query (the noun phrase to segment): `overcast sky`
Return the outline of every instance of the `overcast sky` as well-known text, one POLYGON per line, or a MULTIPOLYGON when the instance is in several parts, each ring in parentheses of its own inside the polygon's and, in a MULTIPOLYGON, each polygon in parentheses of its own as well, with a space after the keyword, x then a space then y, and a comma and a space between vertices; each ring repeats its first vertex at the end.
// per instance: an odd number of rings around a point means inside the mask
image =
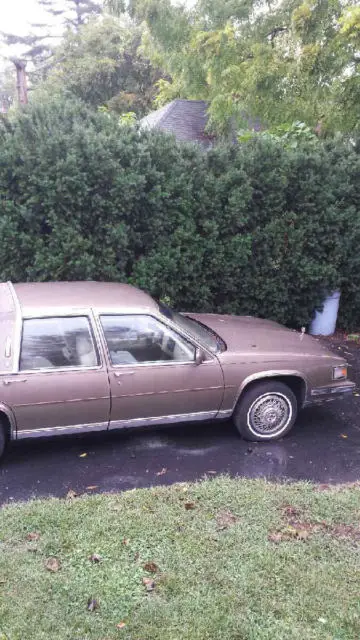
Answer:
POLYGON ((48 21, 48 18, 43 10, 38 4, 36 0, 9 0, 0 2, 0 27, 1 31, 14 33, 22 35, 27 33, 29 30, 29 24, 33 22, 42 22, 45 16, 48 21))
MULTIPOLYGON (((29 33, 31 23, 49 23, 51 16, 42 9, 36 0, 0 0, 0 32, 10 33, 18 35, 25 35, 29 33)), ((3 46, 0 41, 0 67, 3 66, 6 57, 9 56, 9 49, 3 46)), ((194 5, 195 0, 184 0, 190 6, 194 5)), ((10 55, 14 54, 13 47, 10 55)))
MULTIPOLYGON (((30 23, 36 23, 49 22, 49 16, 38 4, 37 0, 6 0, 8 1, 0 0, 0 31, 18 35, 27 35, 31 30, 30 23)), ((9 49, 0 43, 0 64, 4 64, 6 58, 9 54, 9 49)), ((12 47, 11 54, 12 56, 15 52, 12 47)))

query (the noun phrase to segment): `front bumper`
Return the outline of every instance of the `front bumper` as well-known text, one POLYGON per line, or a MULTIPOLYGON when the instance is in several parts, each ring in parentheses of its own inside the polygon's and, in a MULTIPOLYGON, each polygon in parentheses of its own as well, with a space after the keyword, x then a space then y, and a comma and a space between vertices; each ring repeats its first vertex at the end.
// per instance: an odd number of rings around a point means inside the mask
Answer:
POLYGON ((311 389, 310 393, 307 397, 304 406, 307 406, 315 404, 320 404, 341 398, 345 397, 348 394, 353 393, 356 388, 356 384, 347 380, 346 382, 343 382, 331 385, 311 389))

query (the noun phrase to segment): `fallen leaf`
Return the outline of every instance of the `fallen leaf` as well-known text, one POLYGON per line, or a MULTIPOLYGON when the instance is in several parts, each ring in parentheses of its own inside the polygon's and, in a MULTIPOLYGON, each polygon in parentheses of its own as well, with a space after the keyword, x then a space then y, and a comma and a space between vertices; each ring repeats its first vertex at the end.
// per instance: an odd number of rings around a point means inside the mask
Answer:
POLYGON ((66 495, 66 499, 69 500, 71 500, 77 497, 78 497, 78 492, 77 494, 74 490, 70 489, 67 493, 66 495))
POLYGON ((186 510, 190 510, 195 509, 196 506, 194 502, 186 502, 184 505, 184 506, 186 510))
POLYGON ((167 473, 167 468, 163 467, 165 468, 162 468, 162 470, 156 473, 156 476, 161 476, 167 473))
POLYGON ((310 534, 308 530, 304 529, 302 530, 297 530, 296 535, 295 537, 299 539, 300 540, 307 540, 310 534))
POLYGON ((123 629, 126 625, 126 623, 122 621, 123 622, 118 623, 116 626, 117 629, 123 629))
POLYGON ((328 484, 321 484, 319 485, 314 487, 314 490, 317 491, 326 491, 330 489, 330 485, 328 484))
POLYGON ((341 436, 340 437, 344 439, 347 439, 348 437, 348 435, 343 433, 339 435, 341 436))
POLYGON ((124 546, 128 546, 130 542, 130 539, 126 538, 124 538, 123 541, 122 540, 124 546))
POLYGON ((219 512, 216 518, 218 529, 223 530, 227 529, 238 521, 238 519, 231 511, 227 510, 222 510, 224 511, 219 512))
POLYGON ((102 561, 102 557, 98 554, 95 553, 90 556, 89 555, 89 560, 94 563, 100 563, 102 561))
POLYGON ((99 602, 94 598, 89 598, 87 605, 87 609, 89 612, 93 612, 97 609, 99 608, 99 602))
POLYGON ((40 534, 36 532, 31 532, 27 534, 26 539, 28 541, 38 541, 40 538, 40 534))
POLYGON ((144 586, 145 586, 147 592, 150 592, 154 590, 155 588, 155 583, 153 579, 144 577, 142 581, 144 586))
POLYGON ((98 485, 89 485, 91 486, 87 486, 86 489, 87 490, 94 490, 98 488, 98 485))
POLYGON ((299 528, 290 526, 279 531, 271 532, 268 536, 268 540, 277 544, 281 542, 296 540, 303 541, 307 540, 310 535, 310 531, 304 528, 299 528))
POLYGON ((268 540, 272 542, 277 544, 281 542, 283 540, 282 535, 280 532, 273 532, 268 535, 268 540))
POLYGON ((283 508, 284 515, 289 516, 295 517, 299 517, 300 513, 299 510, 291 505, 285 505, 283 508))
POLYGON ((88 454, 87 453, 83 453, 79 455, 79 458, 83 458, 87 457, 88 454))
POLYGON ((144 567, 145 570, 151 573, 155 573, 157 572, 159 568, 158 567, 154 562, 150 561, 145 564, 144 567))
POLYGON ((46 560, 45 565, 46 569, 51 572, 58 572, 61 567, 59 560, 55 557, 50 557, 46 560))
POLYGON ((326 624, 327 620, 325 618, 321 617, 319 619, 318 617, 318 622, 320 622, 322 624, 326 624))

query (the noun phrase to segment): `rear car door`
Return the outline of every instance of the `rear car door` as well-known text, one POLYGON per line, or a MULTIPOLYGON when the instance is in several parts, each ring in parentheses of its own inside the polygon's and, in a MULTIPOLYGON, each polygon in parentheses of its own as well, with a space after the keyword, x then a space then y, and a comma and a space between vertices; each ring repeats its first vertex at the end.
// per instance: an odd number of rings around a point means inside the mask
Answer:
POLYGON ((110 429, 129 424, 142 424, 168 422, 175 422, 206 419, 216 417, 222 401, 224 386, 222 371, 217 359, 209 355, 201 365, 195 363, 195 345, 167 325, 150 315, 101 315, 100 320, 108 350, 109 364, 109 373, 112 402, 110 429))
POLYGON ((7 402, 12 408, 16 419, 18 437, 36 435, 39 430, 52 433, 85 429, 107 429, 109 424, 110 394, 107 371, 97 344, 90 314, 71 316, 28 318, 23 320, 19 367, 19 372, 2 378, 7 402))

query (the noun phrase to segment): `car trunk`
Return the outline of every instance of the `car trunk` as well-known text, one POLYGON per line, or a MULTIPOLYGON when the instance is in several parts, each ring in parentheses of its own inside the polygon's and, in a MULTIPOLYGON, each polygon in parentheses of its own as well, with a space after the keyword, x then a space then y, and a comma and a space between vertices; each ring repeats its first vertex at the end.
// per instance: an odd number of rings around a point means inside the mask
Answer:
POLYGON ((7 373, 12 370, 13 364, 14 347, 15 341, 15 328, 16 308, 10 285, 6 283, 0 283, 0 375, 3 373, 7 373))

